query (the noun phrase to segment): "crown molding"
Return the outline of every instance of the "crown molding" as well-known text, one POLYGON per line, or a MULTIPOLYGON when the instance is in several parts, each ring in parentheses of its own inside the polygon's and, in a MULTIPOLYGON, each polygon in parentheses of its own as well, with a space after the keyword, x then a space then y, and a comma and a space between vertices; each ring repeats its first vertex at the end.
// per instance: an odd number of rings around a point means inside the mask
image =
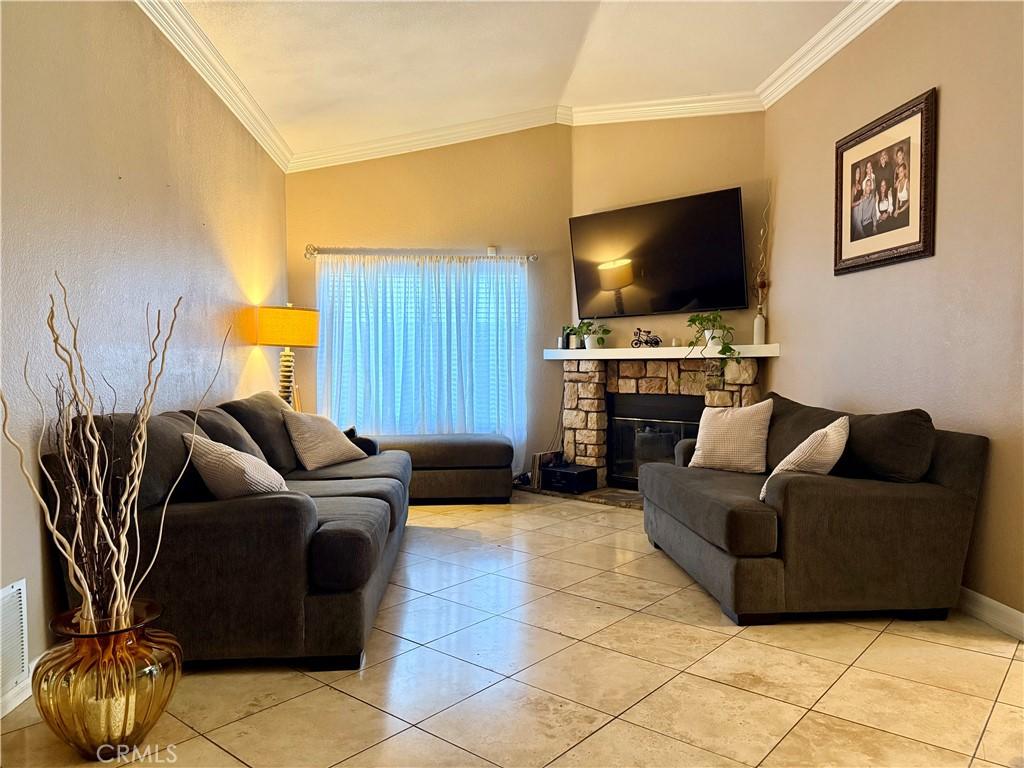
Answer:
POLYGON ((191 15, 180 0, 134 0, 141 9, 198 73, 282 170, 287 170, 293 153, 271 121, 191 15))
POLYGON ((558 105, 322 150, 294 153, 272 122, 189 13, 181 0, 134 0, 145 13, 208 84, 284 172, 289 173, 379 158, 459 143, 551 124, 578 126, 764 111, 778 100, 899 3, 901 0, 853 0, 753 91, 581 107, 558 105))
POLYGON ((587 125, 715 115, 763 111, 765 107, 760 98, 752 91, 658 100, 571 108, 571 125, 587 125))
POLYGON ((287 169, 288 173, 396 155, 484 138, 556 123, 569 124, 564 122, 566 117, 565 107, 550 106, 542 108, 485 119, 405 134, 384 139, 350 144, 327 150, 293 154, 287 169))
POLYGON ((897 5, 901 0, 853 0, 827 24, 759 85, 755 90, 766 110, 897 5))
POLYGON ((552 124, 572 126, 762 111, 765 107, 753 92, 738 93, 576 108, 565 105, 558 105, 435 129, 410 133, 385 139, 351 144, 328 150, 294 154, 286 169, 289 173, 373 159, 444 146, 552 124))

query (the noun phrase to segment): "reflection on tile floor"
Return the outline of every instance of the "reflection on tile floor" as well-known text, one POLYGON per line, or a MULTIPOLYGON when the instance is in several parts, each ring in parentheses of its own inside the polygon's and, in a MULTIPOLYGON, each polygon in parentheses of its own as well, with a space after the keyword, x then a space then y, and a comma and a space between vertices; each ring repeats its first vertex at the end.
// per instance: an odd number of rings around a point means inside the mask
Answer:
MULTIPOLYGON (((369 642, 363 670, 305 670, 301 664, 207 669, 186 674, 167 713, 149 737, 148 762, 195 768, 218 766, 595 766, 939 766, 1024 768, 1024 652, 1021 644, 971 617, 955 616, 946 622, 913 622, 855 618, 738 628, 688 575, 646 543, 640 511, 517 492, 510 504, 414 507, 402 554, 369 642)), ((2 720, 2 757, 4 766, 70 766, 86 764, 51 734, 28 701, 2 720)))

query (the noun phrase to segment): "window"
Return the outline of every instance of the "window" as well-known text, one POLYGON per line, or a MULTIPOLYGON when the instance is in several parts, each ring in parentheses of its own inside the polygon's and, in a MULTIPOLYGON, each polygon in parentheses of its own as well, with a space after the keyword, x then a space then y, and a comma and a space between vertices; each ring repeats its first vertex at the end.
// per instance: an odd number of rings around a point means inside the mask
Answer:
POLYGON ((317 285, 321 330, 318 354, 318 403, 320 412, 343 427, 352 424, 366 434, 497 433, 510 437, 516 450, 515 470, 521 470, 526 433, 526 391, 527 268, 525 259, 373 252, 364 254, 320 255, 317 265, 317 285))

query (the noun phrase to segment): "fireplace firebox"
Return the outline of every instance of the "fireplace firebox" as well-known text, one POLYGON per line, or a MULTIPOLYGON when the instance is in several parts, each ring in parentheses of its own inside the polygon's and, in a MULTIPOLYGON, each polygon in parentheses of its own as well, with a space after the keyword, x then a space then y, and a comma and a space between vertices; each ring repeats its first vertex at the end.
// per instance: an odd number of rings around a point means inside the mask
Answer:
POLYGON ((683 437, 696 437, 701 414, 705 406, 705 397, 686 395, 608 393, 607 398, 608 428, 608 485, 636 489, 640 465, 650 462, 674 462, 674 445, 683 437))

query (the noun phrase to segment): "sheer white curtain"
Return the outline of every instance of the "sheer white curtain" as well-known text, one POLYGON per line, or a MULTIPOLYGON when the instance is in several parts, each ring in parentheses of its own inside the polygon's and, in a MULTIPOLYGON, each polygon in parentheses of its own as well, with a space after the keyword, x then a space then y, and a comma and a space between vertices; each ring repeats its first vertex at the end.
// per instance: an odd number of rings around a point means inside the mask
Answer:
POLYGON ((318 410, 343 427, 351 423, 366 434, 499 433, 511 439, 515 448, 514 472, 522 471, 526 433, 527 264, 523 258, 489 258, 416 252, 370 252, 317 257, 317 289, 320 314, 320 345, 318 349, 318 410))

